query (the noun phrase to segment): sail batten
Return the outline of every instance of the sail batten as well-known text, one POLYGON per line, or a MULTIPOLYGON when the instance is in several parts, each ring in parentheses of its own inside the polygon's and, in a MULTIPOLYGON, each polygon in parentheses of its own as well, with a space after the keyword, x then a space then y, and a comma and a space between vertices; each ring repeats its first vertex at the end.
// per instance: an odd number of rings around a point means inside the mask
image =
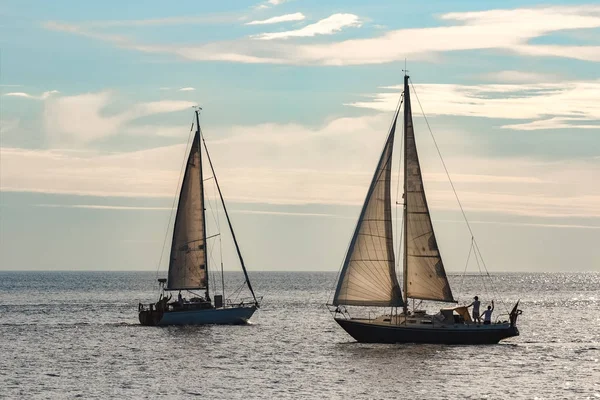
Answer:
POLYGON ((420 164, 417 151, 414 131, 408 82, 409 77, 405 75, 404 88, 404 135, 405 179, 404 183, 405 199, 405 266, 404 270, 405 290, 405 295, 410 298, 448 302, 455 302, 451 291, 437 243, 425 194, 420 164))
POLYGON ((394 117, 393 123, 372 180, 347 253, 339 278, 333 301, 333 305, 384 306, 403 306, 401 292, 395 272, 395 259, 393 245, 390 190, 391 186, 391 169, 393 146, 397 117, 397 112, 394 117))
POLYGON ((204 206, 204 190, 202 180, 202 170, 200 150, 200 136, 199 129, 195 135, 189 154, 180 192, 174 227, 169 263, 169 269, 166 290, 198 290, 207 288, 206 241, 204 206))

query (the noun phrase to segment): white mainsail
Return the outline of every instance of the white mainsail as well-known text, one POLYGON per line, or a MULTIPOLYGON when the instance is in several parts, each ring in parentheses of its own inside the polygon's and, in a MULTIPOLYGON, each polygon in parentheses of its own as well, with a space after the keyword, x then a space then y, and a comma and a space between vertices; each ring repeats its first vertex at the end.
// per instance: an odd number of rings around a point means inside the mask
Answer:
POLYGON ((193 140, 181 188, 174 227, 171 250, 167 285, 167 289, 171 290, 184 289, 203 289, 207 288, 206 257, 206 248, 205 244, 206 236, 204 218, 204 191, 202 179, 202 170, 200 150, 200 134, 198 129, 193 140))
POLYGON ((418 299, 454 302, 454 300, 441 258, 433 228, 425 194, 419 160, 416 145, 412 118, 408 76, 405 76, 404 103, 405 132, 404 136, 405 197, 406 210, 405 215, 405 272, 404 276, 406 296, 412 298, 418 299))
POLYGON ((395 118, 364 203, 359 219, 342 268, 333 301, 333 305, 386 306, 403 306, 401 292, 395 272, 395 261, 393 246, 390 186, 391 188, 391 169, 393 146, 397 117, 397 113, 395 118))

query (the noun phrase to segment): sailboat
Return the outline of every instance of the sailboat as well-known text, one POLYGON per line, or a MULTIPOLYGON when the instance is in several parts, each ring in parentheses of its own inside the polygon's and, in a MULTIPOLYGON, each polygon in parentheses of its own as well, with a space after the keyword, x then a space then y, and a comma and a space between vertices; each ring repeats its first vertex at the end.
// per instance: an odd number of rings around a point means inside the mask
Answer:
POLYGON ((519 335, 516 324, 518 316, 521 312, 516 304, 509 315, 510 321, 482 324, 472 321, 466 306, 457 306, 445 270, 441 254, 438 247, 426 198, 416 144, 412 116, 409 85, 409 77, 405 72, 403 98, 403 142, 404 180, 402 242, 403 252, 403 289, 396 275, 391 202, 391 168, 395 133, 400 111, 400 105, 395 112, 391 127, 371 183, 339 275, 331 307, 336 322, 351 336, 359 342, 379 343, 493 344, 503 339, 519 335), (375 317, 352 317, 346 306, 379 307, 389 308, 389 313, 375 317), (429 315, 426 311, 414 309, 414 300, 454 303, 452 307, 443 308, 436 315, 429 315), (413 310, 408 309, 409 299, 413 299, 413 310))
MULTIPOLYGON (((150 304, 139 304, 139 320, 142 325, 152 326, 163 325, 245 324, 259 307, 259 301, 252 287, 213 166, 199 123, 199 109, 195 109, 196 131, 187 160, 180 191, 173 231, 167 279, 159 278, 160 294, 158 302, 150 304), (253 297, 235 302, 224 298, 224 294, 215 294, 211 300, 209 289, 209 269, 207 241, 216 235, 208 236, 206 228, 205 181, 203 175, 202 148, 203 146, 227 221, 239 261, 245 277, 245 284, 253 297), (177 298, 173 299, 173 292, 178 292, 177 298)), ((223 292, 225 291, 224 279, 222 274, 223 292)))

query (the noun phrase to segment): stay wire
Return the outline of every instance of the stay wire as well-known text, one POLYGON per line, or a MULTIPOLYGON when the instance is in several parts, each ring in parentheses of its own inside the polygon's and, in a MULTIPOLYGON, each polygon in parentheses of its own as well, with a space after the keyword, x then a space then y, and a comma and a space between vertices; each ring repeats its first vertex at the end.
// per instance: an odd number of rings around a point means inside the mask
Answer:
MULTIPOLYGON (((465 212, 447 168, 436 140, 422 106, 418 97, 418 95, 414 87, 414 81, 410 78, 409 78, 413 87, 413 91, 417 100, 423 116, 440 159, 446 174, 449 181, 458 204, 468 229, 471 235, 475 249, 481 259, 484 268, 486 273, 490 280, 490 284, 492 291, 495 296, 495 290, 493 284, 493 280, 490 275, 476 240, 465 212)), ((482 271, 479 272, 483 273, 482 271)))
POLYGON ((466 271, 467 270, 471 255, 473 251, 474 247, 474 239, 472 236, 471 239, 470 247, 469 251, 464 270, 462 275, 461 284, 460 284, 458 293, 461 293, 463 288, 466 271))

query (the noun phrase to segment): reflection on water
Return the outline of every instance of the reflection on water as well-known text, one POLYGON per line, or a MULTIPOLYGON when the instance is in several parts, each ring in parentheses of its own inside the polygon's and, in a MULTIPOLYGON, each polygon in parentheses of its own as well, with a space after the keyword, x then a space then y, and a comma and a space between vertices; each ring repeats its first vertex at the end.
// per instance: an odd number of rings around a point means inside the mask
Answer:
MULTIPOLYGON (((183 398, 200 395, 206 398, 523 398, 584 398, 600 395, 600 303, 598 293, 600 274, 508 274, 495 276, 495 290, 503 295, 507 308, 520 298, 524 314, 520 320, 521 336, 497 345, 484 346, 410 345, 357 344, 337 325, 324 307, 335 278, 335 273, 257 273, 252 276, 256 292, 266 297, 263 306, 246 326, 170 327, 143 327, 137 324, 137 304, 157 299, 154 273, 71 273, 0 273, 0 374, 3 383, 2 395, 11 398, 149 398, 164 396, 183 398)), ((490 301, 480 290, 480 277, 467 276, 457 296, 465 301, 476 293, 490 301)), ((240 274, 230 273, 225 278, 234 286, 244 279, 240 274)), ((427 310, 434 313, 439 305, 431 304, 427 310)), ((450 276, 456 284, 461 278, 450 276)))

